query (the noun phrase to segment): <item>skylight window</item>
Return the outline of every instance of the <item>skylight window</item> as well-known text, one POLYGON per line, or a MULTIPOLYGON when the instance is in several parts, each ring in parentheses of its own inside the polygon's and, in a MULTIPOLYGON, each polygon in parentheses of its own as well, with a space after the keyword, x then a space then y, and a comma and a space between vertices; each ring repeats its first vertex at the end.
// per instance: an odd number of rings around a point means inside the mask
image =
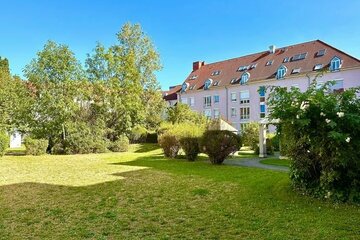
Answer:
POLYGON ((295 68, 292 70, 292 74, 296 74, 300 73, 301 68, 295 68))
POLYGON ((190 77, 189 80, 195 80, 197 77, 197 75, 194 75, 190 77))
POLYGON ((289 62, 290 58, 289 57, 285 57, 283 60, 283 63, 289 62))
POLYGON ((300 54, 297 54, 293 56, 291 60, 294 61, 296 61, 301 60, 306 58, 307 54, 308 53, 304 53, 300 54))
POLYGON ((243 73, 241 77, 240 84, 243 85, 247 83, 249 79, 250 75, 248 72, 244 72, 246 73, 243 73))
POLYGON ((189 90, 193 90, 195 87, 195 85, 191 85, 193 86, 190 86, 189 90))
POLYGON ((323 64, 316 64, 314 67, 315 72, 317 70, 321 70, 323 68, 323 64))
POLYGON ((218 75, 220 75, 221 71, 219 70, 214 71, 211 75, 213 76, 218 75))
POLYGON ((253 63, 252 65, 251 63, 250 69, 253 69, 257 67, 257 63, 253 63))
POLYGON ((274 61, 272 59, 271 61, 267 61, 266 66, 268 66, 272 65, 274 61))
POLYGON ((232 78, 234 79, 231 79, 230 83, 233 84, 238 80, 236 78, 232 78))
POLYGON ((246 66, 240 66, 237 71, 243 71, 248 69, 248 68, 247 64, 246 66))
POLYGON ((281 79, 285 77, 287 70, 286 66, 283 65, 279 67, 276 74, 276 79, 281 79))
POLYGON ((318 51, 316 55, 316 57, 320 57, 325 55, 326 51, 326 49, 322 49, 318 51))
POLYGON ((213 86, 218 86, 219 85, 219 81, 215 81, 213 84, 213 86))

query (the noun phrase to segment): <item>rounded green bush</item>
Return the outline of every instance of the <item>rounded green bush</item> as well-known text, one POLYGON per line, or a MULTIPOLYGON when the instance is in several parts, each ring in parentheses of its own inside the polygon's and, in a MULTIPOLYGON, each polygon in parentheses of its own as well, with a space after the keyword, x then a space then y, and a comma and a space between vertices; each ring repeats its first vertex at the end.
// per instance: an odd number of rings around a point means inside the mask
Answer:
POLYGON ((177 155, 180 149, 180 143, 176 136, 169 132, 162 133, 159 137, 158 141, 160 146, 163 150, 165 156, 171 158, 175 158, 177 155))
POLYGON ((216 164, 222 164, 223 162, 230 154, 235 152, 240 149, 241 143, 241 137, 236 134, 232 132, 225 130, 207 130, 204 134, 200 141, 200 150, 209 156, 211 163, 216 164))
POLYGON ((143 127, 139 125, 138 125, 133 128, 132 129, 130 133, 129 139, 131 143, 144 143, 146 140, 147 136, 147 132, 146 128, 143 127))
POLYGON ((111 143, 110 144, 109 150, 113 151, 114 152, 127 152, 129 148, 129 140, 125 135, 121 135, 118 140, 115 141, 111 143))
POLYGON ((199 146, 199 138, 197 137, 185 137, 181 139, 180 138, 180 143, 181 147, 184 151, 187 159, 190 161, 195 161, 200 151, 199 146))
POLYGON ((9 137, 6 133, 0 132, 0 157, 4 155, 6 151, 6 150, 9 146, 9 141, 10 143, 9 137))
POLYGON ((48 146, 48 140, 44 139, 33 139, 29 137, 28 136, 25 140, 26 154, 29 155, 36 155, 36 156, 45 154, 48 146))

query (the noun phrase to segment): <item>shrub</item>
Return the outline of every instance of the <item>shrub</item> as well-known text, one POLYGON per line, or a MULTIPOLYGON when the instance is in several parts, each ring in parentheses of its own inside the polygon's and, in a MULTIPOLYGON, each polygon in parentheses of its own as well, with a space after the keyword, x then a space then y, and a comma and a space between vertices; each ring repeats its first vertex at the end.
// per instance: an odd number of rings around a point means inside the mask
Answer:
POLYGON ((165 156, 171 158, 175 158, 177 155, 180 149, 180 143, 178 139, 174 134, 167 132, 164 133, 160 135, 158 140, 159 144, 163 150, 165 156))
POLYGON ((48 140, 44 139, 33 139, 29 137, 28 136, 25 140, 26 154, 29 155, 40 155, 45 154, 48 146, 48 140))
POLYGON ((4 155, 6 151, 6 150, 9 146, 9 136, 5 133, 0 132, 0 157, 4 155))
POLYGON ((241 134, 244 145, 249 146, 251 149, 256 151, 257 148, 258 150, 259 138, 259 124, 255 122, 250 122, 250 123, 246 125, 246 127, 242 130, 241 134))
POLYGON ((146 143, 158 143, 158 136, 156 132, 148 132, 147 135, 146 139, 146 143))
POLYGON ((181 147, 184 151, 187 159, 190 161, 195 161, 196 158, 200 151, 199 146, 199 138, 197 137, 184 137, 180 139, 180 143, 181 147))
POLYGON ((280 120, 281 151, 291 159, 290 177, 294 188, 302 192, 317 197, 342 201, 360 202, 360 153, 357 149, 360 149, 360 100, 357 96, 360 89, 350 89, 340 93, 332 93, 329 82, 319 88, 315 79, 307 91, 301 93, 298 89, 273 88, 268 102, 272 110, 271 118, 280 120))
POLYGON ((200 150, 208 155, 211 163, 216 164, 220 164, 232 153, 240 149, 241 143, 241 138, 233 132, 221 130, 207 130, 204 134, 200 141, 200 150))
POLYGON ((131 143, 142 143, 146 141, 147 135, 147 130, 143 127, 139 125, 138 125, 133 128, 132 129, 129 136, 129 139, 131 143))
MULTIPOLYGON (((272 138, 267 138, 266 143, 266 153, 269 155, 273 155, 274 153, 274 149, 272 143, 272 141, 273 143, 272 138)), ((255 150, 254 149, 255 154, 259 154, 259 152, 260 150, 258 145, 256 145, 255 150)))
POLYGON ((121 135, 117 141, 110 143, 109 151, 110 150, 114 152, 127 152, 129 148, 129 140, 125 135, 121 135))

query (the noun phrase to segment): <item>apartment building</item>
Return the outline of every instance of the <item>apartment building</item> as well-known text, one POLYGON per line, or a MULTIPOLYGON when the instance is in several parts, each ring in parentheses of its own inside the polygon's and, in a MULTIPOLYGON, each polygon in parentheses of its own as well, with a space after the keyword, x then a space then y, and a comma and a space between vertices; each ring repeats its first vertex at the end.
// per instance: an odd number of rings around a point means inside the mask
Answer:
POLYGON ((328 70, 317 81, 319 85, 335 79, 334 91, 341 91, 348 88, 360 86, 360 60, 320 40, 308 42, 279 48, 270 45, 269 50, 236 58, 208 64, 203 61, 194 62, 192 70, 180 87, 176 89, 177 101, 187 104, 195 111, 202 113, 210 118, 222 118, 229 122, 238 130, 251 121, 259 121, 267 116, 268 112, 266 101, 268 93, 265 86, 297 87, 304 92, 310 85, 309 79, 313 79, 321 70, 328 70))

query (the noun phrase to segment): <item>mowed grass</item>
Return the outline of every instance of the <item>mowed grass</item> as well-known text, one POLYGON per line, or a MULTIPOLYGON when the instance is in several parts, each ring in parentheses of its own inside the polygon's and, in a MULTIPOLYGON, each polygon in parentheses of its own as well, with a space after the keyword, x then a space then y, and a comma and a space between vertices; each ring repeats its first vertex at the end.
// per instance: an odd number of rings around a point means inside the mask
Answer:
POLYGON ((281 166, 290 167, 290 160, 286 159, 270 158, 269 159, 261 160, 260 162, 264 164, 270 165, 281 166))
POLYGON ((116 153, 64 156, 44 156, 38 157, 16 156, 6 156, 0 160, 1 174, 5 173, 4 168, 12 172, 12 177, 22 181, 8 184, 2 180, 0 188, 0 239, 358 239, 360 235, 360 207, 355 205, 335 204, 314 199, 294 193, 290 188, 287 173, 266 170, 228 166, 211 166, 203 156, 197 162, 188 162, 182 159, 170 160, 163 157, 160 150, 154 145, 137 145, 128 153, 116 153), (83 175, 93 175, 96 179, 96 183, 83 175), (29 173, 34 170, 42 178, 29 173), (116 178, 109 179, 102 175, 110 175, 116 178), (54 169, 58 169, 62 174, 55 173, 54 169), (77 184, 77 178, 81 180, 81 184, 77 184), (27 178, 17 176, 26 174, 27 178), (70 179, 65 181, 65 175, 70 179))

